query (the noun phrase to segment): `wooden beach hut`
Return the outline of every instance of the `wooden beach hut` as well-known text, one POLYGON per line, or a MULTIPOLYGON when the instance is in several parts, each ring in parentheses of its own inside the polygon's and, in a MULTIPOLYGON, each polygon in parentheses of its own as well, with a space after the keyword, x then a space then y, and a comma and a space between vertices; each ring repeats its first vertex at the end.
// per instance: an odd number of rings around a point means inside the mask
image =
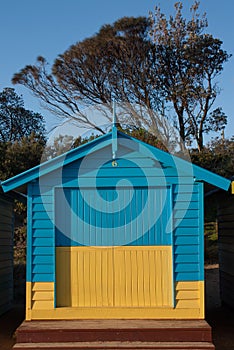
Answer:
POLYGON ((13 259, 13 232, 14 226, 13 199, 11 195, 4 194, 0 187, 0 315, 7 311, 12 307, 13 299, 13 270, 14 266, 13 259))
POLYGON ((2 191, 1 184, 0 185, 0 315, 4 313, 10 309, 13 305, 14 293, 14 279, 13 281, 14 273, 14 225, 15 221, 14 212, 14 200, 17 200, 21 202, 26 204, 26 200, 25 197, 18 193, 11 191, 6 194, 2 191))
MULTIPOLYGON (((204 181, 225 190, 229 189, 230 181, 118 131, 114 127, 111 132, 60 156, 3 182, 2 186, 5 192, 15 189, 27 193, 28 205, 27 264, 26 320, 101 320, 144 320, 204 320, 204 274, 203 185, 204 181)), ((194 324, 185 323, 177 327, 182 338, 198 329, 194 324), (182 332, 183 327, 190 327, 190 333, 182 332)), ((168 322, 164 328, 160 322, 160 331, 152 330, 154 342, 163 328, 167 329, 166 342, 174 334, 171 330, 176 324, 168 322)), ((143 333, 133 327, 132 339, 143 333)), ((210 340, 210 336, 201 335, 202 341, 210 340)), ((107 328, 111 328, 116 323, 111 322, 107 328)), ((174 335, 174 340, 180 341, 180 337, 174 335)), ((152 324, 143 327, 150 328, 152 324)))
POLYGON ((231 307, 234 308, 234 182, 232 182, 232 187, 230 192, 228 193, 221 191, 217 192, 218 214, 218 238, 219 258, 220 280, 220 294, 222 302, 231 307))

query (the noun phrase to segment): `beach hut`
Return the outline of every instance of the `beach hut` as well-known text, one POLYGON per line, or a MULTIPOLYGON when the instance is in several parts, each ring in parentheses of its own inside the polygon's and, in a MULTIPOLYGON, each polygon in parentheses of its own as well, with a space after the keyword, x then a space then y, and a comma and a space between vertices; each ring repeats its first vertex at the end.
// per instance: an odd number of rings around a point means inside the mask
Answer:
POLYGON ((229 189, 230 181, 161 150, 144 143, 113 128, 111 132, 92 141, 3 182, 2 187, 5 192, 16 189, 27 194, 28 202, 26 312, 26 320, 119 319, 204 319, 204 270, 203 181, 225 190, 229 189))
POLYGON ((228 193, 221 191, 217 192, 218 214, 218 238, 219 258, 220 280, 220 294, 222 302, 231 307, 234 308, 234 182, 232 182, 232 187, 230 192, 228 193))
POLYGON ((11 191, 6 194, 2 191, 1 184, 0 186, 0 315, 4 313, 10 309, 13 306, 14 292, 14 229, 15 218, 14 213, 14 200, 17 200, 25 204, 26 204, 26 198, 20 194, 13 191, 11 191))
POLYGON ((13 297, 13 248, 13 230, 14 226, 13 205, 13 200, 12 196, 3 193, 0 188, 0 315, 7 311, 12 307, 13 297))

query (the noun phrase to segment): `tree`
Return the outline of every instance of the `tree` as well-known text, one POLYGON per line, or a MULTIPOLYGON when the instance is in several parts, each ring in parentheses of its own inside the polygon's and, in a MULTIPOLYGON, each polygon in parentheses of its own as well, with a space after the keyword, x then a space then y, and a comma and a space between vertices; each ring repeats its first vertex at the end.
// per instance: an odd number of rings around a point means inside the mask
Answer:
POLYGON ((234 160, 234 137, 233 137, 229 139, 219 139, 217 138, 209 142, 207 146, 205 146, 201 152, 193 149, 190 153, 192 162, 206 169, 228 178, 233 178, 234 160))
POLYGON ((154 63, 154 46, 149 38, 148 34, 150 27, 149 19, 143 17, 135 18, 124 17, 113 24, 103 26, 97 34, 72 46, 63 54, 58 56, 54 63, 50 72, 48 72, 48 64, 44 57, 38 57, 36 64, 27 66, 13 77, 13 83, 23 84, 42 100, 51 111, 63 117, 75 119, 81 127, 91 127, 102 132, 95 121, 94 123, 84 112, 84 107, 91 106, 95 104, 105 104, 103 112, 110 121, 111 115, 108 111, 112 110, 112 98, 126 106, 124 113, 127 120, 133 115, 135 124, 139 126, 143 125, 148 128, 155 124, 155 115, 149 111, 161 110, 162 105, 158 89, 152 89, 152 84, 155 80, 154 63), (134 104, 145 107, 149 112, 143 120, 139 118, 139 114, 134 107, 134 104))
POLYGON ((63 154, 68 151, 72 148, 75 141, 74 137, 69 135, 61 135, 60 133, 60 135, 54 138, 53 143, 51 143, 51 142, 47 144, 44 150, 42 158, 42 162, 49 160, 63 154))
POLYGON ((39 113, 35 113, 31 111, 24 108, 24 103, 22 97, 17 95, 14 89, 10 88, 5 88, 0 94, 0 142, 13 142, 21 139, 21 138, 30 136, 33 131, 38 137, 45 138, 45 123, 43 117, 39 113))
POLYGON ((168 127, 168 122, 178 128, 182 141, 196 141, 200 150, 203 146, 203 134, 212 130, 217 131, 225 127, 226 117, 221 108, 211 109, 219 91, 215 79, 221 72, 224 64, 230 56, 221 48, 222 42, 203 32, 207 27, 206 17, 200 18, 198 11, 199 3, 195 2, 192 8, 192 20, 185 20, 182 15, 182 3, 175 3, 176 14, 168 20, 157 6, 155 14, 151 14, 150 18, 140 17, 125 17, 120 19, 113 24, 103 26, 97 34, 72 46, 63 54, 58 56, 50 70, 45 58, 39 56, 35 65, 28 65, 19 72, 15 74, 12 81, 24 85, 43 101, 50 110, 63 118, 75 119, 80 127, 91 127, 99 131, 104 132, 98 125, 98 121, 90 119, 84 108, 98 104, 106 104, 102 111, 110 122, 111 102, 113 98, 122 105, 118 115, 118 121, 127 124, 132 124, 138 128, 144 128, 153 133, 159 138, 166 134, 166 140, 160 140, 165 143, 170 137, 172 131, 168 127), (170 114, 174 112, 172 120, 170 114))
POLYGON ((175 123, 179 130, 183 141, 191 139, 195 139, 199 150, 203 149, 203 134, 212 131, 218 131, 223 129, 227 122, 227 118, 220 107, 213 110, 211 109, 219 92, 219 88, 215 79, 220 74, 223 69, 223 64, 231 57, 222 48, 222 41, 213 37, 212 35, 202 33, 208 26, 207 20, 205 15, 201 17, 198 12, 199 2, 195 1, 191 8, 192 18, 187 21, 182 15, 182 10, 183 6, 181 1, 175 4, 176 14, 168 19, 161 11, 159 7, 156 7, 155 13, 151 15, 152 28, 151 35, 156 47, 156 57, 158 78, 157 87, 159 86, 168 105, 172 105, 176 116, 175 123))
POLYGON ((29 169, 39 164, 40 164, 45 145, 45 140, 40 136, 36 135, 33 133, 29 136, 25 136, 20 139, 13 142, 0 142, 0 154, 1 158, 0 167, 0 179, 3 180, 7 179, 29 169))

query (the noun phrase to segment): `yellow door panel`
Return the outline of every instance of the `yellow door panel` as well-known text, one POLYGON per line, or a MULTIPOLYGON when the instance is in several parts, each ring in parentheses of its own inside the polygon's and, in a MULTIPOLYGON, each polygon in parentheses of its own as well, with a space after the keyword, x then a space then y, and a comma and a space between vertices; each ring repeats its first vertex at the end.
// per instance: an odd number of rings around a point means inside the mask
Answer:
POLYGON ((172 248, 169 246, 123 246, 119 247, 60 247, 56 248, 56 272, 57 278, 56 285, 57 307, 132 307, 173 307, 172 278, 172 248))

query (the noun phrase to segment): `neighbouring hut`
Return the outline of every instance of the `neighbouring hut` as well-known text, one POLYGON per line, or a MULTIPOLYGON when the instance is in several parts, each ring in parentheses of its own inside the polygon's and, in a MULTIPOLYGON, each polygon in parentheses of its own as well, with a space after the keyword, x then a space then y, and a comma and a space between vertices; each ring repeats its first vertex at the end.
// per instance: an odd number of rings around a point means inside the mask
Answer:
POLYGON ((14 225, 13 200, 12 196, 8 194, 4 194, 0 187, 0 315, 7 311, 12 307, 13 297, 13 270, 14 266, 13 257, 13 251, 14 241, 13 243, 14 225))
POLYGON ((227 192, 221 191, 217 192, 218 214, 218 245, 219 259, 220 281, 220 291, 221 301, 226 304, 234 308, 234 182, 232 182, 232 186, 231 191, 227 192))

